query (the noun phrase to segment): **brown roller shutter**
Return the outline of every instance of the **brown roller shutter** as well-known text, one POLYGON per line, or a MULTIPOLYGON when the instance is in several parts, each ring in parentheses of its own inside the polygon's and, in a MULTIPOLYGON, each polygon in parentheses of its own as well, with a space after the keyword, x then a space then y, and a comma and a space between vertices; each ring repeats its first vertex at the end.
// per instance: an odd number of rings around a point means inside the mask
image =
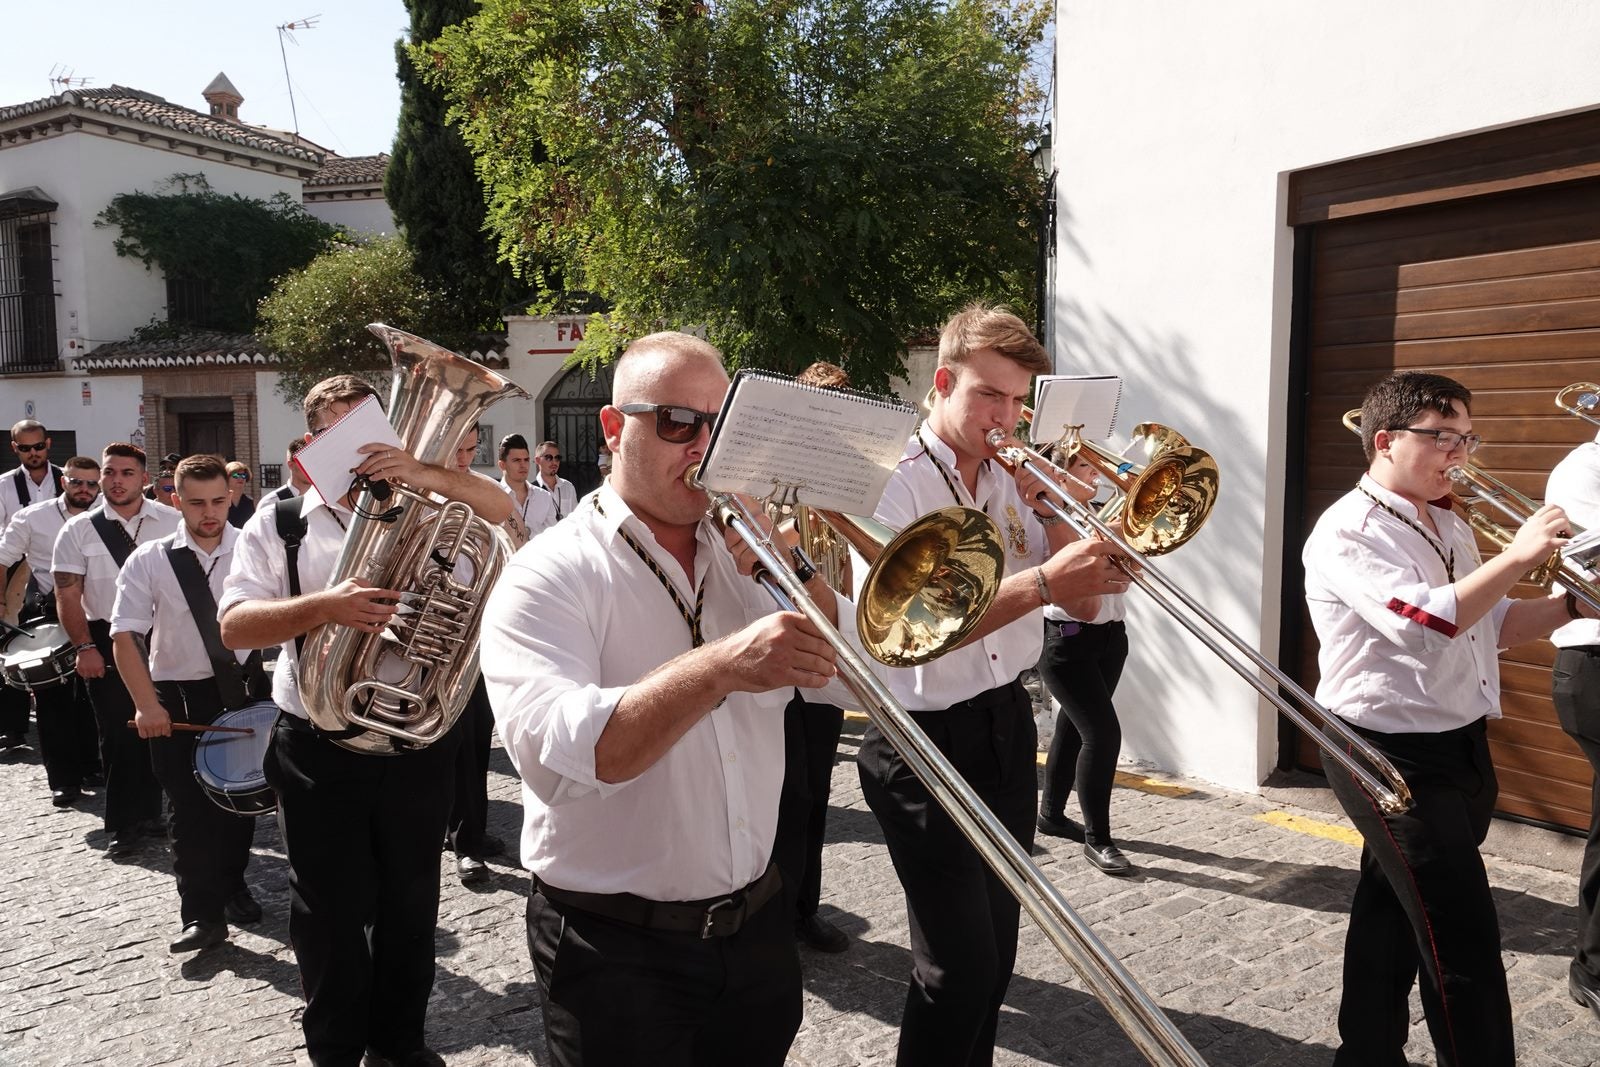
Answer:
MULTIPOLYGON (((1530 497, 1542 498, 1548 471, 1577 443, 1595 437, 1595 428, 1555 409, 1555 392, 1574 381, 1600 381, 1600 179, 1585 176, 1600 173, 1600 112, 1525 127, 1474 136, 1471 153, 1450 142, 1298 174, 1291 183, 1290 219, 1297 224, 1298 262, 1295 361, 1304 396, 1297 396, 1300 480, 1289 520, 1286 585, 1286 660, 1309 689, 1316 682, 1316 641, 1298 596, 1298 548, 1323 509, 1354 485, 1365 466, 1358 439, 1339 423, 1371 383, 1397 368, 1449 374, 1472 389, 1474 426, 1486 439, 1475 461, 1530 497)), ((1503 812, 1574 828, 1588 827, 1591 768, 1557 724, 1550 698, 1551 645, 1539 640, 1502 654, 1503 720, 1490 726, 1503 812)), ((1296 763, 1317 769, 1316 749, 1299 737, 1296 763)), ((1540 590, 1524 584, 1515 595, 1536 595, 1540 590)))

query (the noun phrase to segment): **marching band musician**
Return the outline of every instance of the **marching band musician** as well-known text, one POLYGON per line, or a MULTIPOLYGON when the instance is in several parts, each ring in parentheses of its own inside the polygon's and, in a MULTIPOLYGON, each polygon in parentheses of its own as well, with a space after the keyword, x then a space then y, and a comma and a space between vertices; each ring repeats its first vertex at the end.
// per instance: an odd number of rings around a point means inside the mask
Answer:
POLYGON ((287 446, 284 470, 285 481, 282 485, 264 494, 257 504, 257 510, 270 509, 279 501, 303 494, 309 489, 311 484, 293 460, 305 443, 304 438, 297 435, 287 446))
MULTIPOLYGON (((1557 649, 1552 675, 1553 699, 1560 725, 1584 753, 1597 777, 1592 784, 1591 817, 1578 884, 1578 940, 1569 972, 1569 994, 1600 1018, 1600 621, 1585 619, 1568 622, 1550 636, 1557 649)), ((1547 483, 1546 502, 1562 507, 1573 520, 1588 531, 1600 527, 1600 438, 1580 445, 1555 465, 1547 483)))
POLYGON ((1498 651, 1542 636, 1579 613, 1563 596, 1514 601, 1506 595, 1528 570, 1566 542, 1569 522, 1560 508, 1545 506, 1532 515, 1502 552, 1481 565, 1470 525, 1438 502, 1451 493, 1450 467, 1464 463, 1481 440, 1472 430, 1469 390, 1447 377, 1411 372, 1394 374, 1369 389, 1361 410, 1361 435, 1370 467, 1357 487, 1323 512, 1304 548, 1306 600, 1320 644, 1318 700, 1374 745, 1404 777, 1416 802, 1408 812, 1385 813, 1348 772, 1323 755, 1330 786, 1364 841, 1346 941, 1336 1066, 1401 1067, 1409 1028, 1408 996, 1420 970, 1424 1014, 1442 1067, 1509 1066, 1515 1059, 1512 1021, 1495 907, 1478 847, 1486 837, 1498 790, 1487 742, 1486 721, 1500 716, 1498 651))
POLYGON ((229 522, 230 489, 227 469, 216 456, 196 455, 180 461, 174 471, 175 501, 183 520, 177 532, 135 549, 119 574, 111 627, 116 667, 134 701, 137 734, 148 741, 155 773, 171 803, 170 833, 180 905, 181 934, 169 945, 174 954, 200 950, 227 939, 227 921, 242 925, 259 921, 263 912, 244 881, 254 833, 254 818, 222 809, 206 795, 195 776, 195 733, 173 731, 173 723, 207 725, 223 712, 265 697, 267 685, 259 655, 224 651, 216 623, 216 602, 233 561, 239 530, 229 522), (148 665, 139 640, 148 638, 148 665))
POLYGON ((59 620, 76 649, 76 673, 87 682, 98 726, 106 786, 104 825, 110 835, 107 856, 127 856, 137 849, 139 834, 164 835, 161 788, 154 775, 147 741, 125 725, 135 714, 133 701, 114 663, 110 629, 118 572, 136 547, 174 533, 181 519, 176 509, 142 495, 148 476, 144 450, 128 443, 112 443, 103 450, 100 475, 101 505, 68 519, 54 544, 51 566, 59 620))
POLYGON ((526 440, 521 433, 511 433, 502 438, 498 451, 498 466, 502 473, 500 484, 513 503, 513 513, 532 537, 555 523, 556 500, 547 492, 534 492, 529 479, 531 460, 526 440))
POLYGON ((536 469, 529 483, 551 496, 553 507, 547 522, 552 525, 572 513, 576 506, 577 499, 575 486, 568 480, 559 476, 562 457, 559 445, 554 441, 548 440, 540 443, 535 456, 536 469))
MULTIPOLYGON (((255 514, 241 532, 219 607, 222 642, 231 649, 283 645, 272 693, 281 710, 263 766, 276 794, 291 875, 290 933, 307 1003, 302 1018, 309 1056, 316 1067, 366 1064, 423 1067, 444 1061, 424 1043, 426 1008, 433 981, 440 859, 453 792, 454 730, 437 744, 394 756, 359 753, 336 744, 312 727, 299 692, 297 639, 325 623, 380 633, 396 613, 400 591, 365 587, 351 578, 329 587, 358 491, 327 502, 314 487, 302 496, 255 514)), ((488 481, 420 461, 402 449, 369 443, 355 472, 464 502, 488 522, 503 522, 510 510, 503 492, 488 481)), ((316 384, 303 401, 309 441, 376 390, 354 375, 339 375, 316 384)))
MULTIPOLYGON (((0 532, 5 529, 11 517, 24 508, 58 495, 63 471, 49 462, 48 453, 51 442, 43 425, 33 419, 23 419, 11 427, 11 448, 18 458, 19 467, 0 475, 0 532)), ((29 703, 27 693, 0 685, 0 752, 24 745, 29 713, 29 703)), ((24 580, 14 560, 0 569, 0 616, 10 617, 14 594, 21 592, 24 580)))
MULTIPOLYGON (((1026 851, 1035 832, 1037 735, 1029 696, 1018 677, 1038 660, 1042 645, 1042 606, 1068 603, 1074 615, 1092 617, 1099 593, 1125 591, 1130 579, 1113 562, 1117 551, 1103 541, 1075 541, 1064 523, 1033 507, 1042 486, 1025 474, 1014 478, 997 463, 985 434, 1015 428, 1035 374, 1050 371, 1049 356, 1020 319, 1004 310, 973 303, 951 319, 942 330, 930 415, 910 439, 874 517, 898 529, 930 511, 953 505, 976 507, 994 519, 1007 539, 1007 574, 993 603, 968 644, 928 664, 886 672, 887 686, 1026 851)), ((997 1020, 1015 959, 1020 906, 875 726, 868 726, 857 761, 864 795, 883 831, 910 913, 913 970, 902 1021, 897 1062, 905 1067, 991 1064, 997 1020)), ((855 581, 862 582, 868 569, 857 560, 855 581)))
MULTIPOLYGON (((614 462, 610 480, 580 502, 574 515, 540 537, 538 552, 518 552, 490 597, 483 629, 483 668, 502 739, 524 782, 523 859, 533 876, 526 926, 552 1060, 561 1067, 652 1064, 702 1067, 780 1065, 801 1021, 800 975, 790 915, 774 901, 782 880, 770 862, 784 760, 783 707, 796 685, 834 701, 847 699, 843 685, 833 682, 835 650, 800 613, 782 613, 749 575, 750 551, 706 516, 706 497, 683 483, 684 472, 702 458, 728 383, 718 350, 694 336, 667 332, 634 340, 616 364, 612 403, 599 416, 614 462)), ((852 615, 818 577, 806 583, 821 610, 854 632, 852 615)))
MULTIPOLYGON (((54 590, 50 569, 56 538, 68 519, 92 507, 99 494, 100 465, 93 457, 77 456, 68 460, 60 479, 61 495, 29 505, 12 515, 0 537, 0 568, 8 568, 25 559, 31 568, 19 621, 57 620, 54 590)), ((33 690, 33 698, 38 723, 41 754, 54 807, 67 807, 82 798, 82 787, 102 784, 97 729, 84 682, 75 673, 62 684, 33 690)))

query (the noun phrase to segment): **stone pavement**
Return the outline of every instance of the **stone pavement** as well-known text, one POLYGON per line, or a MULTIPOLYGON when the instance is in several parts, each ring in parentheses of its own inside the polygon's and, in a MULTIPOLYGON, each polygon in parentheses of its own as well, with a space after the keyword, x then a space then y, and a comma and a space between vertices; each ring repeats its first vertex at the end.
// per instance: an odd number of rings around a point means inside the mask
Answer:
MULTIPOLYGON (((0 768, 0 1065, 305 1064, 298 1023, 298 982, 286 940, 287 872, 273 819, 259 820, 250 881, 267 914, 255 928, 234 930, 231 944, 181 959, 166 953, 178 926, 169 852, 156 843, 125 863, 106 859, 97 800, 62 811, 51 809, 38 757, 25 750, 0 768)), ((1151 781, 1125 773, 1112 803, 1118 841, 1141 869, 1138 878, 1112 880, 1090 869, 1071 843, 1046 838, 1038 859, 1046 873, 1213 1065, 1326 1065, 1332 1061, 1342 940, 1357 854, 1341 819, 1272 797, 1232 793, 1197 782, 1151 781)), ((806 1016, 789 1061, 807 1067, 891 1064, 909 967, 904 904, 874 821, 862 801, 853 761, 863 724, 851 720, 840 748, 824 869, 824 913, 852 935, 851 950, 832 957, 802 949, 806 1016)), ((498 859, 489 885, 474 891, 460 886, 447 853, 429 1038, 451 1065, 545 1064, 537 1000, 521 930, 527 876, 498 859)), ((1576 1067, 1600 1062, 1600 1023, 1565 996, 1576 866, 1570 839, 1537 832, 1546 842, 1525 852, 1559 859, 1550 867, 1491 856, 1517 1025, 1521 1065, 1576 1067)), ((998 1064, 1136 1065, 1143 1062, 1063 960, 1025 920, 1017 969, 1000 1025, 998 1064)), ((516 841, 520 796, 503 753, 496 751, 491 773, 491 825, 496 834, 516 841)), ((1411 1057, 1418 1064, 1436 1063, 1414 998, 1411 1057)))

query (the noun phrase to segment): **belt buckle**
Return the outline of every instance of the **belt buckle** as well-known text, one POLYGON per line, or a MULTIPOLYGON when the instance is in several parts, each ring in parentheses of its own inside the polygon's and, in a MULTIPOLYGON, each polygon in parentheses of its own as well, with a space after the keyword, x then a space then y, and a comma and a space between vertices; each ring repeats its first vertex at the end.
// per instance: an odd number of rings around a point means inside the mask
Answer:
POLYGON ((731 896, 708 906, 705 911, 700 936, 702 941, 717 936, 715 928, 717 920, 717 913, 722 910, 742 907, 744 902, 742 897, 731 896))

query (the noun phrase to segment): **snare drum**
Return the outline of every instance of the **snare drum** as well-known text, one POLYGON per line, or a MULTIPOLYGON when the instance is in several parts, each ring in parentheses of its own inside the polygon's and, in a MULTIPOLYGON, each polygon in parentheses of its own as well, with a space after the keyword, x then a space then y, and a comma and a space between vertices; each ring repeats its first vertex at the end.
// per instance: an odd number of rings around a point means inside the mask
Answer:
POLYGON ((12 633, 0 645, 0 677, 6 685, 29 692, 62 684, 70 680, 75 674, 75 655, 72 643, 62 626, 56 622, 38 621, 26 625, 27 633, 12 633))
POLYGON ((210 732, 201 735, 194 748, 195 774, 197 781, 212 801, 225 810, 244 816, 266 815, 276 811, 276 794, 264 778, 263 762, 280 709, 271 701, 263 701, 220 714, 211 725, 252 728, 253 734, 210 732))

